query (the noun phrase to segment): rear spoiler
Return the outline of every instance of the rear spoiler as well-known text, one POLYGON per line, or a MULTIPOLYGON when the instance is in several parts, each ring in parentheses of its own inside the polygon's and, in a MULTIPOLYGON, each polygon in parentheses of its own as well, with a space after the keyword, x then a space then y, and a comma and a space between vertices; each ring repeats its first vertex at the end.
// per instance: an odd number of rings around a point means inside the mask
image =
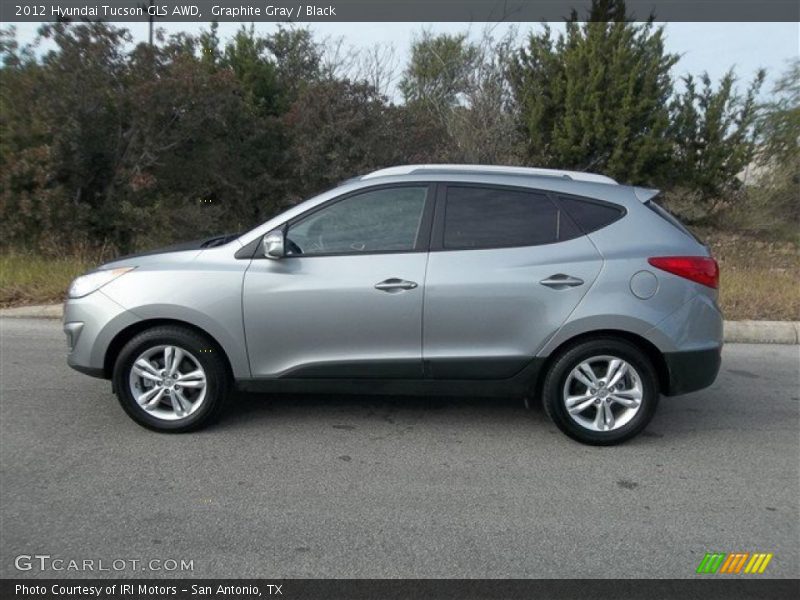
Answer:
POLYGON ((651 201, 659 195, 660 190, 648 188, 634 187, 635 196, 647 207, 676 228, 702 245, 706 246, 695 234, 666 209, 651 201))
POLYGON ((660 190, 651 188, 633 187, 634 193, 638 200, 640 200, 643 204, 651 200, 660 194, 660 190))

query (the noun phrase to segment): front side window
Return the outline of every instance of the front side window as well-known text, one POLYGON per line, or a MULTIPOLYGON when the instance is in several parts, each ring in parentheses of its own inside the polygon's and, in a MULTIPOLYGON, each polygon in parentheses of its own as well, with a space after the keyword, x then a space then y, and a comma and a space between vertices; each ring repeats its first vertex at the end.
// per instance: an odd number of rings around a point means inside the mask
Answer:
POLYGON ((410 186, 371 190, 341 200, 314 213, 289 227, 286 237, 288 255, 353 254, 368 252, 414 251, 419 234, 428 190, 427 186, 410 186))
POLYGON ((574 238, 580 235, 575 226, 545 194, 533 191, 520 191, 498 188, 448 186, 447 191, 443 245, 445 249, 478 249, 541 245, 574 238))

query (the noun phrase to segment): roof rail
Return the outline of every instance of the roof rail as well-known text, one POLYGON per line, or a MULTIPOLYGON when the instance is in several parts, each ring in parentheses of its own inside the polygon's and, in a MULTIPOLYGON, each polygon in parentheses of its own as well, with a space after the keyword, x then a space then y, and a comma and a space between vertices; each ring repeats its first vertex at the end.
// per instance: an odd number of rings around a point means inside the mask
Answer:
POLYGON ((458 174, 486 174, 565 178, 576 181, 612 184, 617 184, 616 180, 603 175, 585 172, 553 169, 509 166, 478 165, 460 164, 423 164, 421 165, 405 165, 386 168, 375 171, 361 177, 361 180, 382 177, 418 174, 441 174, 445 173, 458 174))

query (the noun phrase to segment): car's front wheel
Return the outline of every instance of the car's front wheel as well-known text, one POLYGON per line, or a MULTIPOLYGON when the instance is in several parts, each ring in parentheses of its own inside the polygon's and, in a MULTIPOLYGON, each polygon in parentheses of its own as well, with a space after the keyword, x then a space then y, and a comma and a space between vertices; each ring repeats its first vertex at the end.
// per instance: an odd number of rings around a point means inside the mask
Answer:
POLYGON ((124 346, 117 359, 113 375, 115 391, 123 408, 136 422, 150 429, 167 432, 183 432, 198 429, 210 423, 218 417, 228 394, 229 378, 225 362, 216 349, 205 337, 187 328, 172 326, 160 326, 139 333, 124 346))
POLYGON ((654 415, 659 399, 657 376, 651 362, 645 353, 629 342, 614 338, 597 338, 577 344, 559 355, 545 376, 543 388, 545 410, 556 425, 565 433, 580 442, 595 445, 609 445, 622 442, 633 437, 643 430, 654 415))

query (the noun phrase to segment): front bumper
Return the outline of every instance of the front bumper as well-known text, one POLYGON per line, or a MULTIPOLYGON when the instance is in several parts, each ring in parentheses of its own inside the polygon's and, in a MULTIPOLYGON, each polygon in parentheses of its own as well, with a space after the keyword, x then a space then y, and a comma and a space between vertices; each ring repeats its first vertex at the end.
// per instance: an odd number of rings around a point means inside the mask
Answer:
POLYGON ((680 395, 702 389, 712 385, 718 374, 721 363, 721 346, 707 349, 668 353, 663 354, 667 366, 668 376, 668 388, 661 391, 668 396, 680 395))
POLYGON ((67 362, 69 366, 80 372, 96 377, 110 377, 105 368, 105 357, 109 346, 116 335, 125 328, 139 320, 138 316, 123 307, 98 290, 82 298, 67 300, 64 306, 63 327, 67 343, 67 362))

